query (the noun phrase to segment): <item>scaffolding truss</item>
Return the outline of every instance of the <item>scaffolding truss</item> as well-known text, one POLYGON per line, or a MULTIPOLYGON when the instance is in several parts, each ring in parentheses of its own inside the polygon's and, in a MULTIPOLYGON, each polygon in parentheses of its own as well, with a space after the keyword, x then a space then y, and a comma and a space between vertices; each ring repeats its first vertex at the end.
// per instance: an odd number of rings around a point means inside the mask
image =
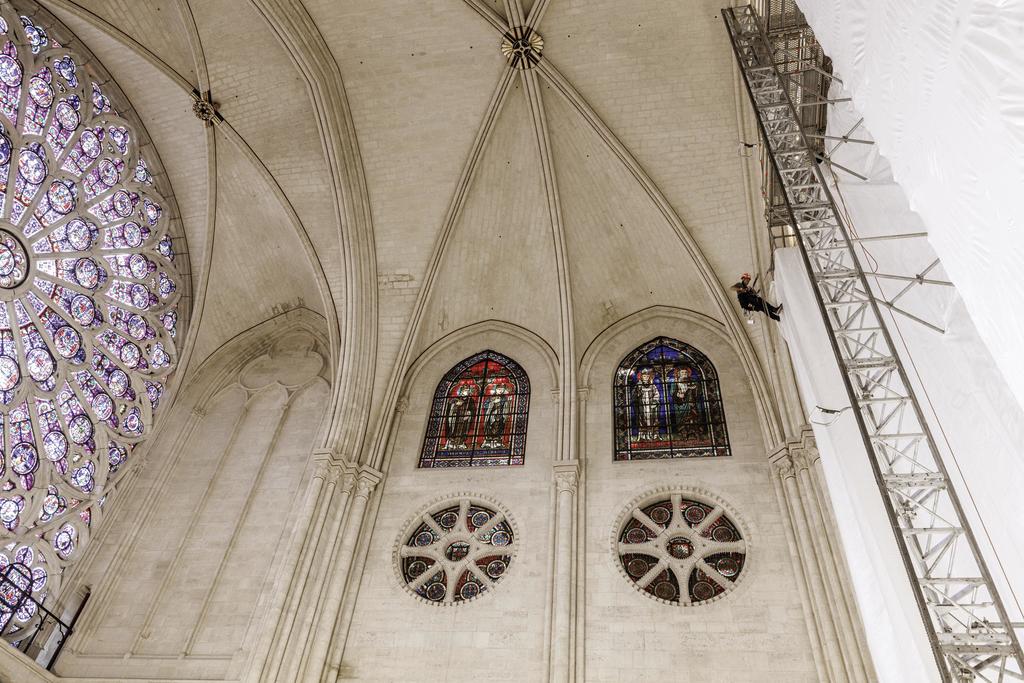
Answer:
MULTIPOLYGON (((832 68, 831 62, 817 42, 795 0, 754 0, 753 6, 761 18, 775 57, 775 63, 798 113, 812 150, 819 159, 829 152, 825 139, 832 68)), ((765 209, 765 219, 770 233, 772 249, 796 246, 796 235, 790 223, 783 187, 768 158, 764 147, 760 146, 760 164, 762 171, 762 191, 765 209)))
POLYGON ((771 41, 752 6, 723 9, 724 20, 759 124, 766 154, 780 187, 786 218, 815 287, 818 303, 871 464, 942 679, 951 682, 1024 680, 1024 657, 1017 637, 949 477, 916 395, 897 353, 879 307, 887 303, 875 298, 848 232, 821 169, 820 139, 811 137, 799 105, 792 96, 792 79, 778 65, 787 51, 771 41))

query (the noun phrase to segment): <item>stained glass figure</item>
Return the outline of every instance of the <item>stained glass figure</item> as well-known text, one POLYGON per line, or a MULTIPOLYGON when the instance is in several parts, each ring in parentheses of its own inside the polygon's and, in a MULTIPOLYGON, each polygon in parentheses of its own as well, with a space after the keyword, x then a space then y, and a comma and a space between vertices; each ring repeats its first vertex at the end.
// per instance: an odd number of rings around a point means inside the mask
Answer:
POLYGON ((84 58, 60 44, 36 19, 16 15, 6 3, 0 10, 0 539, 0 569, 18 564, 33 574, 33 592, 58 590, 61 568, 80 554, 99 515, 102 499, 135 446, 152 432, 155 407, 176 361, 178 275, 175 270, 165 205, 139 152, 140 133, 116 112, 84 58))
POLYGON ((505 575, 512 560, 515 544, 515 535, 509 519, 491 503, 471 497, 463 497, 446 500, 431 506, 415 519, 403 535, 397 553, 401 576, 410 591, 431 603, 448 604, 468 601, 487 591, 505 575))
POLYGON ((620 364, 615 375, 613 393, 615 460, 724 456, 731 455, 717 373, 708 358, 691 346, 671 338, 659 337, 632 351, 620 364))
POLYGON ((529 398, 529 380, 524 370, 514 361, 493 351, 485 351, 464 360, 451 369, 440 382, 435 392, 420 460, 419 467, 444 467, 522 465, 524 460, 529 398))
POLYGON ((732 589, 745 567, 746 545, 737 526, 719 505, 696 500, 690 494, 674 493, 632 509, 618 535, 617 549, 622 569, 629 580, 643 593, 667 602, 682 605, 694 605, 715 599, 732 589))

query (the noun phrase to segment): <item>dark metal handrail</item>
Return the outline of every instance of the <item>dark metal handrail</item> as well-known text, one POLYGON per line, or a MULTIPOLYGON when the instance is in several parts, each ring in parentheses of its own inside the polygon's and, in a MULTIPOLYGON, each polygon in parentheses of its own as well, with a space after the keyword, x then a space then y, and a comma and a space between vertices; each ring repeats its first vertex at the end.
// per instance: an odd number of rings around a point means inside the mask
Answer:
POLYGON ((50 671, 73 632, 74 626, 88 598, 88 593, 78 607, 70 623, 66 623, 33 595, 33 577, 30 569, 22 563, 16 562, 5 567, 0 576, 0 636, 12 641, 12 645, 50 671), (24 622, 29 623, 34 619, 34 627, 30 635, 19 633, 27 627, 18 623, 18 615, 25 610, 31 610, 24 622), (40 660, 54 636, 57 641, 52 653, 44 662, 40 660))

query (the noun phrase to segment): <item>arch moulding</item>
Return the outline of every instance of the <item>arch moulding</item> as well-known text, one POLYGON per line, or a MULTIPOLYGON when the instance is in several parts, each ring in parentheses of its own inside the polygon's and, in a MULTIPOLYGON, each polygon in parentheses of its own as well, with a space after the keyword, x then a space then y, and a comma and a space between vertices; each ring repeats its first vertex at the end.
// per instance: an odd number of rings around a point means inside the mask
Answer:
MULTIPOLYGON (((611 342, 632 327, 661 319, 675 323, 684 323, 696 326, 715 335, 739 356, 740 350, 724 324, 709 316, 687 309, 663 305, 654 305, 630 314, 611 324, 594 337, 583 353, 580 363, 580 378, 581 386, 589 386, 594 365, 611 342)), ((751 382, 752 389, 756 391, 757 387, 751 382)), ((743 366, 749 382, 750 377, 743 366)))
MULTIPOLYGON (((558 359, 554 349, 542 338, 530 330, 512 323, 493 319, 479 322, 456 329, 432 343, 412 363, 402 384, 401 396, 405 396, 410 388, 416 383, 419 375, 427 365, 445 351, 462 346, 469 340, 493 334, 504 335, 524 344, 543 358, 549 375, 548 380, 555 391, 559 388, 558 359)), ((519 362, 514 353, 510 357, 519 362)), ((510 355, 499 349, 494 350, 510 355)))

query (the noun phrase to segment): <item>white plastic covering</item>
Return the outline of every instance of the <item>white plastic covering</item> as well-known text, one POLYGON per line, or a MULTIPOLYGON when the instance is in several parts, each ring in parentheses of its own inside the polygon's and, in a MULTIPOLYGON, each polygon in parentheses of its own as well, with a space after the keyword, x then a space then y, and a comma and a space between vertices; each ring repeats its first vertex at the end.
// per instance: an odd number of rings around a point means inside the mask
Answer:
MULTIPOLYGON (((1024 414, 955 291, 951 287, 914 285, 898 302, 912 314, 947 330, 943 335, 903 316, 889 317, 889 327, 932 426, 947 465, 1013 620, 1021 620, 1020 600, 1024 600, 1024 446, 1024 414)), ((872 655, 882 681, 934 680, 935 672, 923 629, 869 466, 868 456, 849 410, 833 424, 814 428, 872 655)), ((810 413, 816 405, 835 410, 849 405, 800 254, 792 249, 775 252, 775 293, 784 302, 783 331, 791 350, 806 409, 810 413)), ((834 192, 855 234, 863 237, 923 231, 922 219, 911 211, 901 187, 893 181, 888 162, 880 156, 878 146, 846 144, 834 153, 835 161, 868 177, 868 183, 836 171, 834 192)), ((860 251, 864 268, 883 273, 914 275, 936 259, 934 251, 924 239, 866 242, 867 252, 860 251)), ((862 118, 853 105, 842 105, 830 111, 829 134, 846 133, 862 118)), ((876 293, 892 299, 907 283, 880 279, 873 281, 876 293)), ((927 274, 938 281, 947 277, 941 265, 927 274)), ((872 135, 861 125, 854 137, 870 140, 872 135)))
POLYGON ((891 161, 895 178, 904 189, 911 208, 922 216, 931 241, 962 296, 969 313, 1020 405, 1024 406, 1024 234, 1024 6, 1021 0, 798 0, 801 8, 878 142, 883 155, 891 161))
MULTIPOLYGON (((923 629, 894 537, 889 526, 858 429, 851 412, 847 410, 831 426, 814 425, 814 431, 860 613, 865 625, 865 635, 880 680, 919 683, 936 680, 937 675, 926 634, 923 629)), ((838 410, 850 405, 799 253, 795 248, 776 252, 776 289, 785 304, 782 327, 789 345, 806 409, 810 413, 818 406, 838 410)))

